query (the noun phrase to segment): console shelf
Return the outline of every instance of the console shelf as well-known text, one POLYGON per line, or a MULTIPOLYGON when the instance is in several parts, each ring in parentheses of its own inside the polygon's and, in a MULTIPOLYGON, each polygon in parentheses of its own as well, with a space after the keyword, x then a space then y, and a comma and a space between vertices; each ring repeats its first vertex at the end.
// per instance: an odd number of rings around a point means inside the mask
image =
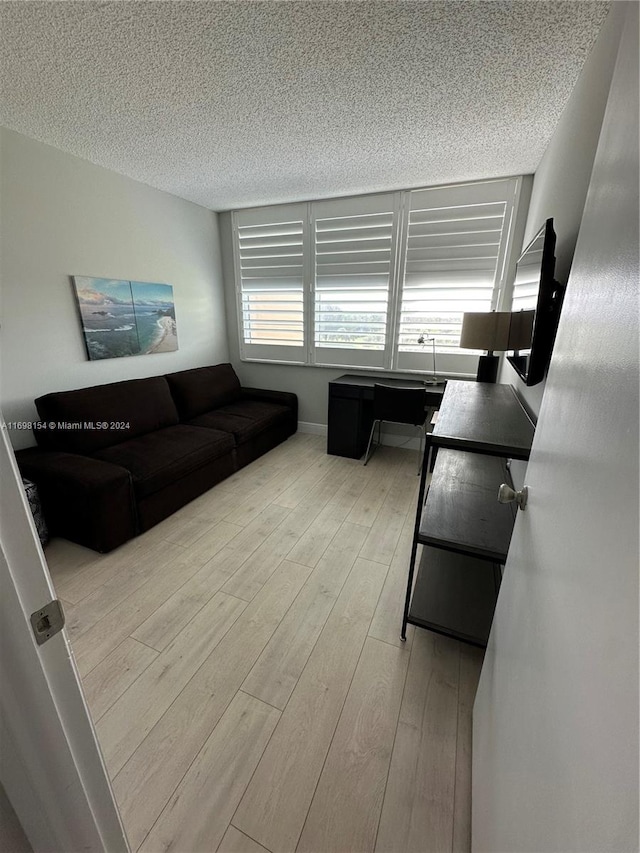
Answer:
POLYGON ((486 561, 431 547, 424 547, 417 575, 409 615, 411 624, 460 639, 475 645, 486 646, 490 629, 501 578, 500 564, 486 561))
POLYGON ((500 484, 505 482, 512 485, 505 458, 442 448, 438 453, 427 497, 422 511, 418 533, 418 542, 502 563, 506 558, 515 519, 514 506, 497 503, 496 497, 500 484))
POLYGON ((472 382, 448 381, 435 428, 428 438, 423 463, 401 637, 405 640, 407 624, 412 624, 480 646, 486 646, 500 585, 501 566, 506 560, 516 515, 515 505, 501 505, 496 498, 501 483, 512 485, 508 467, 508 458, 528 460, 535 426, 511 386, 472 382), (427 492, 429 460, 432 453, 436 454, 431 484, 427 492), (415 577, 418 544, 424 546, 419 568, 415 577))
POLYGON ((517 397, 513 386, 480 382, 450 381, 447 386, 437 422, 432 435, 433 444, 440 447, 457 448, 485 454, 502 456, 528 460, 535 428, 533 423, 517 397))

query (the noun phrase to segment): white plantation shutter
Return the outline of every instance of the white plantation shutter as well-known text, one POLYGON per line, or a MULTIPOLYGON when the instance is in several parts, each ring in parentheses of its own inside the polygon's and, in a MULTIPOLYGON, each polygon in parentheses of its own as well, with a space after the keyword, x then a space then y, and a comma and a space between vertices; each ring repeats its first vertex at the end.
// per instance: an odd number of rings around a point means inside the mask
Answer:
POLYGON ((305 282, 307 229, 306 224, 306 205, 291 205, 284 208, 268 208, 257 211, 239 211, 234 216, 237 282, 242 355, 247 357, 301 363, 306 362, 305 311, 305 282))
POLYGON ((469 370, 468 361, 477 362, 477 358, 458 348, 463 315, 467 311, 490 311, 496 309, 511 223, 516 181, 502 180, 465 185, 410 191, 406 214, 403 279, 397 340, 396 366, 400 369, 415 369, 419 364, 432 366, 431 343, 421 347, 417 342, 420 335, 435 339, 439 369, 455 372, 469 370))
POLYGON ((233 212, 234 256, 241 357, 248 360, 421 372, 432 370, 432 343, 417 344, 419 335, 436 337, 438 373, 475 375, 478 356, 458 348, 463 312, 501 309, 505 264, 521 180, 517 178, 258 208, 233 212))
POLYGON ((399 347, 401 351, 415 349, 415 342, 421 331, 434 335, 439 350, 458 348, 463 311, 491 311, 505 210, 503 201, 487 205, 449 207, 436 210, 412 210, 409 215, 405 276, 402 296, 399 347))
POLYGON ((316 364, 337 364, 368 367, 384 367, 387 359, 388 345, 388 322, 392 280, 394 276, 398 221, 398 195, 393 193, 317 202, 312 205, 312 228, 314 243, 314 359, 316 364))

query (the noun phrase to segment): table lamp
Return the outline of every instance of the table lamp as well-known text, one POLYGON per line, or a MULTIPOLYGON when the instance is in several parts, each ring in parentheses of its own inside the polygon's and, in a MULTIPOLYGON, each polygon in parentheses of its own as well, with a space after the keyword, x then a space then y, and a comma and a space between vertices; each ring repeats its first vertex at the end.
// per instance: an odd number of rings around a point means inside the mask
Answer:
POLYGON ((420 345, 424 346, 425 343, 429 341, 432 343, 432 349, 433 369, 432 376, 424 378, 424 385, 435 385, 440 384, 440 380, 437 378, 436 371, 436 336, 428 336, 423 333, 421 333, 417 341, 420 345))
POLYGON ((513 348, 510 341, 511 312, 468 312, 463 314, 463 320, 460 343, 462 349, 487 350, 487 355, 480 355, 477 376, 477 382, 496 382, 499 363, 499 357, 493 353, 513 348))

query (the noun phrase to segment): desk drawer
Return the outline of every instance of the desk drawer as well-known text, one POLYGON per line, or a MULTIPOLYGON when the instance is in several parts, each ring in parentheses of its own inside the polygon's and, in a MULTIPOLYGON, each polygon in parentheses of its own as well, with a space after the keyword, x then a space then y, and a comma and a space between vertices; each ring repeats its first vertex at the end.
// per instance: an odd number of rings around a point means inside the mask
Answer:
POLYGON ((329 396, 331 397, 347 399, 359 399, 362 394, 362 388, 355 386, 329 383, 329 396))

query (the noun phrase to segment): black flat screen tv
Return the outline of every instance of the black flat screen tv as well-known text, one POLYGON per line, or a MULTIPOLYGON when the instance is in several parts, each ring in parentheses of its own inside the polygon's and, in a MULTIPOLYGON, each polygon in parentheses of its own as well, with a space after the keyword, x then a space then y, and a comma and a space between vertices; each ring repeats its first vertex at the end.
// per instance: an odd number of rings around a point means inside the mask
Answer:
POLYGON ((513 292, 512 312, 517 315, 519 311, 533 313, 533 322, 522 323, 530 330, 530 340, 518 343, 519 349, 506 356, 508 361, 528 387, 536 385, 544 379, 549 366, 559 319, 565 287, 554 279, 556 237, 551 217, 523 251, 517 263, 513 292))

